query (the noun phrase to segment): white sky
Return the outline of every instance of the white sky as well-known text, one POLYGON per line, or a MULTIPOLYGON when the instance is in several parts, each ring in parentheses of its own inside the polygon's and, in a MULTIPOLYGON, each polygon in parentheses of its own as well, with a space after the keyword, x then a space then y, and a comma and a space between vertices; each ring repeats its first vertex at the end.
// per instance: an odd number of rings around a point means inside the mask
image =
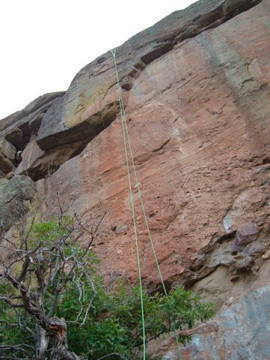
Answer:
POLYGON ((133 2, 126 0, 93 0, 0 0, 0 44, 1 48, 0 65, 0 119, 22 108, 35 98, 47 92, 66 90, 72 79, 81 68, 98 56, 122 43, 140 31, 152 25, 175 10, 183 9, 196 0, 137 0, 133 2))

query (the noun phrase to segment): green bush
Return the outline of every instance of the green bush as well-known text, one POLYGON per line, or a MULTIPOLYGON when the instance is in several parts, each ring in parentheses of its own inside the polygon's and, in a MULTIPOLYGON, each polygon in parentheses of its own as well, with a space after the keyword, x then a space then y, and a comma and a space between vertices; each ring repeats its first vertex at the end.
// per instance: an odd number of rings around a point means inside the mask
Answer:
MULTIPOLYGON (((142 334, 141 311, 139 287, 131 288, 123 286, 119 289, 109 293, 105 289, 99 281, 96 296, 90 291, 86 294, 84 299, 85 303, 92 300, 92 307, 85 323, 80 327, 79 323, 82 319, 75 320, 82 305, 78 302, 78 294, 74 288, 69 290, 59 306, 57 315, 64 317, 69 321, 69 343, 71 348, 74 352, 88 356, 88 359, 98 359, 102 356, 112 353, 117 355, 108 358, 119 358, 132 359, 132 350, 142 344, 142 334)), ((210 317, 213 313, 211 304, 202 304, 199 297, 190 292, 178 287, 170 292, 167 297, 160 294, 151 295, 144 292, 145 327, 148 340, 153 339, 163 333, 178 329, 192 328, 199 321, 204 321, 210 317)), ((187 337, 179 337, 179 342, 185 342, 187 337)))
MULTIPOLYGON (((8 305, 1 301, 0 302, 0 346, 5 344, 10 346, 14 345, 19 346, 17 353, 20 355, 21 359, 30 359, 28 350, 33 348, 34 344, 33 330, 35 329, 34 321, 30 316, 20 309, 16 310, 12 309, 8 305)), ((7 284, 0 282, 0 297, 8 293, 9 294, 14 293, 13 289, 7 284)), ((1 354, 1 348, 0 351, 0 359, 2 359, 1 354)), ((3 359, 7 359, 4 356, 3 359)))
MULTIPOLYGON (((88 251, 86 261, 85 252, 74 243, 66 239, 63 243, 63 251, 67 256, 71 255, 79 261, 84 261, 84 272, 77 268, 73 281, 67 282, 64 290, 59 295, 56 307, 55 304, 55 287, 66 273, 59 273, 45 293, 44 307, 51 315, 64 318, 68 325, 68 340, 70 349, 82 357, 93 360, 98 359, 106 355, 108 359, 135 359, 134 350, 142 345, 142 330, 140 292, 138 286, 130 287, 123 285, 119 285, 113 290, 107 291, 103 283, 103 279, 97 275, 96 266, 98 262, 94 254, 88 251)), ((211 305, 201 303, 200 297, 179 287, 172 290, 168 295, 143 293, 145 316, 146 335, 148 341, 158 336, 162 333, 178 329, 192 328, 197 322, 207 320, 213 313, 211 305)), ((34 336, 36 324, 32 318, 21 308, 13 309, 1 303, 0 312, 0 342, 11 345, 24 344, 24 349, 16 355, 23 359, 31 359, 26 356, 27 349, 32 347, 35 342, 34 336), (25 326, 15 326, 21 322, 25 326)), ((52 244, 60 237, 69 236, 69 227, 72 223, 71 219, 66 217, 63 223, 53 221, 34 225, 30 234, 32 246, 36 245, 37 241, 44 246, 52 244)), ((10 294, 13 290, 3 281, 0 290, 0 295, 10 294)), ((185 342, 186 338, 182 337, 178 341, 185 342)), ((51 250, 48 256, 54 256, 51 250)), ((58 261, 51 258, 47 261, 58 261)))

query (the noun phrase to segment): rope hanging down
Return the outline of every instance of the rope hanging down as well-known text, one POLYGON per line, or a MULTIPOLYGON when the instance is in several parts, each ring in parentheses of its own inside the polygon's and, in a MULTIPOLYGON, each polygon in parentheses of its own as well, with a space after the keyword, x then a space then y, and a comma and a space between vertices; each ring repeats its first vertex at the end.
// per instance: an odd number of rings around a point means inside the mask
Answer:
MULTIPOLYGON (((113 56, 116 75, 117 83, 119 90, 120 94, 119 99, 121 119, 124 128, 123 132, 123 136, 127 138, 124 140, 127 144, 130 155, 132 168, 134 174, 135 180, 135 186, 138 190, 138 195, 140 202, 141 209, 143 214, 145 224, 147 231, 148 236, 151 246, 156 265, 158 271, 159 277, 161 281, 164 293, 167 297, 167 292, 162 274, 159 263, 152 235, 150 230, 148 217, 146 213, 141 187, 141 184, 138 179, 136 167, 134 161, 134 153, 131 145, 128 127, 127 125, 125 109, 122 96, 122 90, 120 84, 119 74, 116 61, 116 51, 115 49, 111 51, 113 56)), ((129 160, 127 165, 129 168, 129 160)))
POLYGON ((132 182, 130 169, 129 162, 128 150, 126 134, 124 122, 126 121, 125 116, 122 96, 119 79, 119 75, 117 67, 115 50, 111 51, 113 57, 115 68, 116 78, 119 89, 119 95, 120 113, 123 136, 123 138, 125 155, 125 159, 127 167, 128 176, 129 194, 129 198, 132 215, 132 219, 134 231, 136 249, 136 253, 138 272, 140 292, 141 310, 143 341, 143 360, 146 360, 146 342, 145 321, 144 310, 143 289, 142 284, 141 265, 139 249, 138 238, 138 233, 136 221, 136 216, 134 200, 134 196, 132 188, 132 182))
POLYGON ((141 303, 141 307, 143 339, 143 359, 146 360, 146 344, 145 323, 144 314, 143 291, 142 282, 141 265, 139 248, 138 237, 138 232, 136 220, 135 204, 134 199, 134 193, 132 187, 132 182, 131 171, 133 171, 135 180, 135 186, 134 186, 137 190, 141 208, 143 215, 144 221, 147 231, 148 236, 151 246, 157 269, 162 285, 164 293, 167 297, 167 291, 165 286, 158 259, 152 236, 149 225, 149 220, 145 208, 144 201, 141 188, 141 184, 138 178, 136 168, 134 161, 134 153, 131 145, 128 127, 127 125, 125 108, 123 100, 122 91, 120 84, 119 74, 117 65, 116 56, 116 49, 110 51, 113 58, 115 70, 116 80, 117 86, 119 90, 119 95, 120 115, 122 128, 124 147, 126 166, 127 164, 127 173, 129 189, 129 197, 133 223, 135 240, 138 271, 140 291, 141 303))

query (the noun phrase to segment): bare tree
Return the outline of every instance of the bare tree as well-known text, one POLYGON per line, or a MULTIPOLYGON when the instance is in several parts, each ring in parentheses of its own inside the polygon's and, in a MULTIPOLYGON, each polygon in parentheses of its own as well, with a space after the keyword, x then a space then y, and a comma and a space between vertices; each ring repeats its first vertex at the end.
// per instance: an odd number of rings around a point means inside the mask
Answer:
MULTIPOLYGON (((15 353, 25 354, 25 359, 45 360, 49 358, 56 360, 80 360, 78 356, 69 349, 67 339, 67 323, 65 319, 55 316, 58 303, 68 287, 69 283, 75 283, 81 293, 85 285, 93 287, 93 293, 95 292, 93 279, 89 270, 91 266, 91 258, 89 254, 92 245, 99 233, 100 227, 105 217, 105 213, 92 220, 91 224, 86 226, 75 214, 73 222, 66 223, 66 219, 60 206, 60 214, 56 222, 54 235, 45 241, 42 236, 33 240, 32 232, 34 225, 34 218, 28 230, 20 234, 17 240, 3 237, 0 246, 10 251, 10 255, 0 261, 0 283, 8 285, 13 290, 0 295, 0 301, 4 302, 14 310, 22 308, 33 318, 37 328, 35 336, 35 349, 30 349, 21 343, 14 346, 0 345, 1 354, 12 352, 12 357, 0 355, 0 359, 17 359, 15 353), (82 234, 88 238, 87 246, 79 252, 78 242, 82 234), (50 308, 45 306, 45 299, 50 295, 50 308)), ((86 306, 82 307, 78 318, 83 323, 87 317, 91 307, 91 302, 86 306)), ((26 326, 22 323, 14 326, 26 326)))

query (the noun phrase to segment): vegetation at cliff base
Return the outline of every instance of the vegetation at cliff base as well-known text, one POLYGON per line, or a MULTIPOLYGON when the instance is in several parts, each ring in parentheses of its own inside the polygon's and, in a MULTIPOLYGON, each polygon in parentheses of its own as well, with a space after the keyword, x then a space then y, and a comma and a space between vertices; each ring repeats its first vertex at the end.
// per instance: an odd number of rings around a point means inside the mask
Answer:
MULTIPOLYGON (((140 294, 138 286, 133 287, 120 283, 108 290, 104 285, 103 279, 98 273, 98 260, 91 250, 91 245, 98 234, 100 220, 89 232, 89 244, 83 249, 77 245, 81 230, 85 231, 84 227, 66 216, 51 221, 32 225, 25 234, 21 235, 19 245, 8 258, 3 261, 0 282, 0 359, 76 359, 137 359, 142 343, 142 328, 140 294)), ((212 308, 210 304, 203 304, 195 294, 179 287, 174 289, 166 296, 159 293, 151 294, 144 290, 143 294, 145 314, 145 327, 148 341, 172 330, 192 328, 198 321, 204 321, 212 315, 212 308)), ((187 339, 180 336, 179 341, 183 342, 187 339)), ((2 244, 8 245, 3 239, 2 244)))

